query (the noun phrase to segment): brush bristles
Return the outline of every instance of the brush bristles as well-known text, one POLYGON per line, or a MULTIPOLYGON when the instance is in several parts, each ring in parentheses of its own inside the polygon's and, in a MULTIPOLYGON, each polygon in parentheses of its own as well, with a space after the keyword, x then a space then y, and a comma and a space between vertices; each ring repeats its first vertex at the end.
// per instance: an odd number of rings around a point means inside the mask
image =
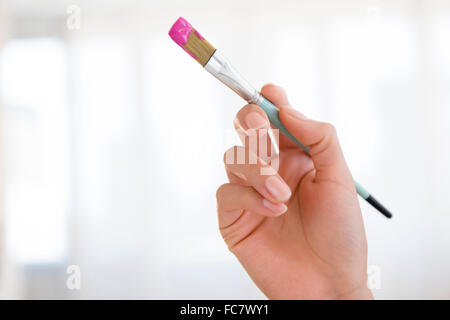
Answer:
POLYGON ((214 53, 216 49, 206 40, 200 36, 195 30, 192 30, 189 35, 187 41, 182 47, 193 56, 202 66, 206 65, 206 64, 214 53))

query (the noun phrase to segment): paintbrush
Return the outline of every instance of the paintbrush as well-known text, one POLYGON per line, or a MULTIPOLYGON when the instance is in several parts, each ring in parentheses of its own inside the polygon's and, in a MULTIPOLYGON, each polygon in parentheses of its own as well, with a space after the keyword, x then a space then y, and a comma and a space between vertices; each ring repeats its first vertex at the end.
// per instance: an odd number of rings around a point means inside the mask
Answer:
MULTIPOLYGON (((170 37, 209 72, 218 79, 234 91, 245 100, 249 103, 258 105, 264 110, 273 126, 277 128, 285 135, 297 145, 309 154, 309 149, 300 143, 285 127, 281 122, 278 115, 279 109, 273 104, 265 98, 241 76, 219 51, 214 47, 191 26, 184 18, 180 17, 174 24, 169 32, 170 37)), ((361 185, 358 182, 354 181, 357 193, 387 218, 391 218, 392 214, 380 203, 361 185)))

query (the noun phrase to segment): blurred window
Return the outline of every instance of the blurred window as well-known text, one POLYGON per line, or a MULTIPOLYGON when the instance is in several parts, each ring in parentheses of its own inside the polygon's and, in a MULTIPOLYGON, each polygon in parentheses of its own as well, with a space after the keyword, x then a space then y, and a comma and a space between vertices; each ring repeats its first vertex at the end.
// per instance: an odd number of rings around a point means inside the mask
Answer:
POLYGON ((4 112, 3 125, 3 141, 5 153, 5 189, 6 233, 8 254, 15 260, 23 264, 56 263, 62 260, 66 256, 67 242, 65 229, 68 208, 69 168, 69 143, 66 92, 66 68, 64 44, 60 40, 51 38, 25 38, 8 41, 3 51, 0 62, 1 93, 4 112))

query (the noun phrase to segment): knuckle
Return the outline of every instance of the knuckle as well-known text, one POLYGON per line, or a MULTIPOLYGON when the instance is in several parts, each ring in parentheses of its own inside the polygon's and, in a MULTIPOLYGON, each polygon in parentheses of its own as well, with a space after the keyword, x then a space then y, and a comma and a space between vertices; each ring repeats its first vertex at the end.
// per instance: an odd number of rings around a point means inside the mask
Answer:
POLYGON ((336 134, 336 130, 334 126, 332 124, 323 122, 320 126, 321 136, 320 140, 315 144, 314 144, 310 150, 311 157, 312 156, 316 156, 326 150, 333 144, 334 144, 337 138, 336 134))
POLYGON ((216 191, 216 198, 218 202, 223 199, 224 195, 225 194, 227 189, 229 188, 230 184, 231 183, 226 183, 219 186, 219 187, 216 191))
POLYGON ((245 147, 241 146, 234 146, 225 151, 225 152, 223 156, 223 162, 226 166, 228 165, 239 164, 240 159, 244 157, 242 156, 245 155, 245 147))
POLYGON ((335 126, 330 123, 324 123, 323 125, 323 129, 325 133, 327 136, 332 137, 336 136, 336 130, 335 126))
POLYGON ((228 164, 230 158, 234 158, 234 154, 236 153, 237 146, 232 146, 234 147, 231 147, 224 152, 223 158, 223 162, 225 165, 228 164))

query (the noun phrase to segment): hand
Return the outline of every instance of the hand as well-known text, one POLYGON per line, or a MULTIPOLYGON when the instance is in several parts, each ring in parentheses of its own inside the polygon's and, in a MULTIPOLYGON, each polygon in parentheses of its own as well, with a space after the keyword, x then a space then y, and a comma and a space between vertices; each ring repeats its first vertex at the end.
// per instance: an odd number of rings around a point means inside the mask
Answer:
MULTIPOLYGON (((352 177, 344 159, 335 130, 332 125, 307 119, 300 113, 290 107, 286 95, 282 89, 273 85, 266 85, 260 92, 280 109, 280 119, 287 129, 304 145, 310 147, 310 157, 280 132, 279 139, 279 155, 271 153, 265 158, 258 147, 248 141, 255 128, 259 137, 265 138, 270 124, 263 110, 256 105, 248 104, 238 112, 235 124, 244 146, 236 146, 225 153, 225 166, 230 182, 221 186, 217 191, 219 227, 224 240, 259 288, 271 299, 369 299, 373 297, 366 285, 367 277, 367 245, 362 217, 352 177), (234 161, 240 151, 246 154, 245 161, 234 161), (279 161, 279 171, 273 168, 277 156, 279 161), (254 154, 258 161, 248 161, 254 154), (263 175, 260 170, 267 170, 263 175)), ((269 142, 269 151, 274 148, 269 142)))

